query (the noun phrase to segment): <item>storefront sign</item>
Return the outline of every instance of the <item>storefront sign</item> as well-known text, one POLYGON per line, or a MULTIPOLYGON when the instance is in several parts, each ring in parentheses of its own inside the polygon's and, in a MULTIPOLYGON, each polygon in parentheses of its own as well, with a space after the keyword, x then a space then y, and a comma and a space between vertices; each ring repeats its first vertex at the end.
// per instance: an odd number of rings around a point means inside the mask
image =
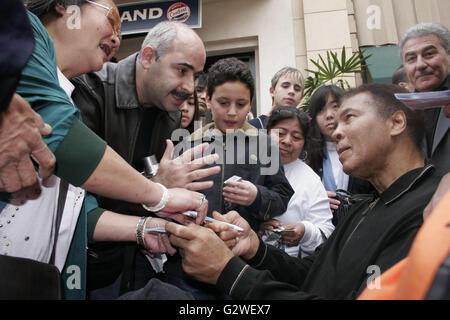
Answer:
POLYGON ((186 24, 193 28, 201 28, 201 0, 183 0, 181 1, 146 1, 129 4, 118 5, 119 12, 122 23, 122 34, 125 35, 129 34, 146 33, 154 26, 161 21, 178 21, 186 24))

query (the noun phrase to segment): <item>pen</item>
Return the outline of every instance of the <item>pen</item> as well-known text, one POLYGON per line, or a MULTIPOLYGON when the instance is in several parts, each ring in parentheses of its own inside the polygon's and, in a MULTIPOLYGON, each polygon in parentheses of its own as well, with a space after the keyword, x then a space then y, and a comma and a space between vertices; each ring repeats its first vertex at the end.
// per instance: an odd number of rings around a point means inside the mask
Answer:
MULTIPOLYGON (((214 223, 223 223, 229 226, 231 229, 239 231, 244 231, 244 229, 238 226, 225 222, 218 220, 215 219, 210 217, 206 217, 205 220, 205 222, 214 223)), ((195 219, 197 216, 197 212, 195 211, 187 211, 182 213, 184 214, 184 215, 195 219)))
POLYGON ((215 219, 210 217, 206 217, 205 220, 205 222, 214 223, 223 223, 229 226, 231 229, 239 231, 244 231, 244 229, 238 226, 225 222, 218 220, 215 219))
POLYGON ((167 232, 164 226, 161 227, 147 228, 146 228, 143 230, 147 233, 167 233, 167 232))

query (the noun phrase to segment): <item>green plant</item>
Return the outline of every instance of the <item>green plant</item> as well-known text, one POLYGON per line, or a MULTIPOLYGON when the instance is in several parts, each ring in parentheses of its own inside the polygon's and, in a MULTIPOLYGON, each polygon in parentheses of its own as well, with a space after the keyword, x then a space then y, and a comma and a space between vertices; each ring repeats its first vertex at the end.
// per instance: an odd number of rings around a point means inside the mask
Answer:
POLYGON ((364 50, 360 52, 355 52, 351 57, 347 58, 345 46, 344 46, 339 58, 337 52, 329 51, 326 52, 326 61, 319 53, 319 59, 316 61, 309 59, 317 69, 317 70, 304 69, 308 72, 313 75, 306 78, 305 83, 305 89, 304 94, 305 96, 302 105, 302 109, 306 111, 308 107, 310 98, 316 89, 325 84, 333 84, 338 86, 345 90, 351 88, 347 80, 344 79, 347 77, 352 77, 354 73, 359 73, 363 72, 362 68, 363 64, 373 55, 364 56, 366 51, 364 50))

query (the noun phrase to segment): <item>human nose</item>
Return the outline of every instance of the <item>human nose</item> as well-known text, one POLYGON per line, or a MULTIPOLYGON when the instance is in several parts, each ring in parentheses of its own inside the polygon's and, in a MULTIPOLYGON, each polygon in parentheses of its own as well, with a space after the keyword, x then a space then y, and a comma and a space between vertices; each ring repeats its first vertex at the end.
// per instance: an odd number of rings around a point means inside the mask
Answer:
POLYGON ((110 39, 110 43, 111 51, 109 58, 110 59, 116 54, 120 46, 121 41, 119 36, 115 34, 113 34, 110 39))
POLYGON ((287 146, 290 146, 292 143, 292 137, 288 134, 287 134, 283 136, 280 140, 281 143, 287 146))
POLYGON ((228 110, 227 114, 230 116, 235 116, 237 114, 236 109, 236 107, 234 103, 231 103, 230 108, 228 110))
POLYGON ((427 64, 424 59, 421 55, 418 55, 416 61, 416 68, 420 70, 426 69, 428 65, 427 64))
POLYGON ((188 75, 187 75, 184 80, 182 86, 182 90, 188 93, 189 93, 189 95, 193 94, 195 86, 194 76, 188 75))
POLYGON ((326 120, 330 120, 334 119, 335 115, 335 111, 333 109, 329 108, 327 108, 326 111, 326 120))
POLYGON ((332 139, 336 142, 340 141, 343 138, 344 134, 342 128, 338 123, 337 126, 335 126, 333 133, 331 135, 332 139))
POLYGON ((111 41, 115 49, 118 49, 121 43, 121 37, 118 33, 114 33, 112 36, 111 41))
POLYGON ((294 85, 293 87, 292 85, 288 87, 288 94, 293 96, 294 95, 295 95, 294 85))

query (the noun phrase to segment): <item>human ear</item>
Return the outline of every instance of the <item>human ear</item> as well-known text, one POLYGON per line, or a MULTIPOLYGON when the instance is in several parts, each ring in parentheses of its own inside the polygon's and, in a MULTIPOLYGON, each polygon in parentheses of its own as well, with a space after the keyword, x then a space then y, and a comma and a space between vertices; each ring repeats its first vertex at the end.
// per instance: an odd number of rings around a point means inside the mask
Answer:
POLYGON ((272 88, 269 89, 271 97, 273 98, 274 96, 274 88, 270 87, 272 88))
POLYGON ((56 3, 55 8, 55 10, 59 16, 64 16, 64 15, 66 12, 66 8, 62 5, 60 3, 56 3))
POLYGON ((403 111, 399 110, 394 113, 390 118, 391 134, 392 137, 401 135, 404 131, 406 131, 407 126, 407 122, 406 115, 403 111))
POLYGON ((156 53, 154 49, 150 46, 148 46, 144 48, 141 53, 141 59, 140 57, 142 67, 145 69, 151 68, 150 67, 156 57, 156 53))

